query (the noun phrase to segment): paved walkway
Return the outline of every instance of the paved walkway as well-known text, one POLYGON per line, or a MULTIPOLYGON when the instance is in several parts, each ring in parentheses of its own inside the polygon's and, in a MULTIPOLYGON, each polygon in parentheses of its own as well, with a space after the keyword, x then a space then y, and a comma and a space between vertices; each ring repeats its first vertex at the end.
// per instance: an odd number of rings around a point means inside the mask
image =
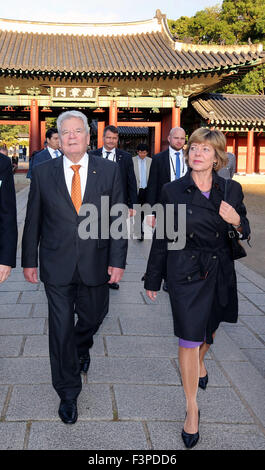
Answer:
MULTIPOLYGON (((47 335, 47 304, 42 285, 30 285, 24 281, 20 261, 20 249, 18 249, 18 267, 14 269, 10 278, 0 288, 0 315, 1 319, 0 356, 0 419, 1 449, 12 449, 159 450, 174 450, 183 449, 183 444, 180 436, 185 412, 185 400, 178 366, 176 340, 172 333, 173 329, 168 296, 162 291, 154 304, 146 298, 140 279, 145 270, 149 242, 131 241, 129 248, 127 269, 119 291, 111 291, 110 311, 97 335, 92 352, 91 366, 78 401, 79 419, 75 425, 67 426, 60 421, 57 413, 59 400, 51 385, 47 335)), ((200 440, 197 449, 265 449, 265 365, 265 279, 241 264, 237 263, 240 316, 238 325, 224 324, 219 328, 216 340, 207 357, 206 365, 209 373, 209 384, 206 391, 198 390, 198 400, 201 411, 200 440)), ((28 187, 18 193, 18 220, 20 232, 23 226, 28 187)))

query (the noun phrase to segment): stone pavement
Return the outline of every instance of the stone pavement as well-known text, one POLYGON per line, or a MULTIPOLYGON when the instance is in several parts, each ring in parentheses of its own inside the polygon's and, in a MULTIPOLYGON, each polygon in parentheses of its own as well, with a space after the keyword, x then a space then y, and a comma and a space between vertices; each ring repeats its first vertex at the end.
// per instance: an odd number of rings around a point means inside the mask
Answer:
MULTIPOLYGON (((172 335, 173 328, 168 295, 162 291, 153 305, 145 295, 141 278, 145 270, 150 242, 131 241, 129 248, 126 273, 118 291, 111 291, 110 311, 98 333, 91 354, 91 365, 88 375, 83 380, 83 388, 78 400, 79 421, 70 427, 62 423, 57 414, 59 400, 51 385, 47 332, 47 303, 42 284, 32 285, 25 282, 20 264, 20 246, 18 250, 18 262, 10 277, 0 288, 0 315, 1 319, 0 338, 0 449, 24 449, 141 450, 176 450, 184 448, 180 435, 185 415, 185 402, 177 360, 177 339, 172 335)), ((198 401, 201 412, 200 433, 201 437, 196 449, 265 449, 265 443, 265 279, 238 262, 237 267, 240 304, 240 319, 237 325, 224 324, 219 328, 215 342, 207 357, 206 366, 209 373, 209 383, 206 391, 199 389, 198 401)), ((23 226, 28 187, 17 193, 18 203, 18 219, 20 234, 23 226)))

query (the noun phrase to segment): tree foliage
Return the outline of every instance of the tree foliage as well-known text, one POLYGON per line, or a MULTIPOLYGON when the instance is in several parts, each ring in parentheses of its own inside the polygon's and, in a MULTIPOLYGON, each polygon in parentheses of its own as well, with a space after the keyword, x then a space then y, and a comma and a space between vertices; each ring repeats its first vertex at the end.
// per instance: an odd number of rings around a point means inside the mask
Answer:
MULTIPOLYGON (((262 42, 265 46, 265 4, 264 0, 223 0, 222 5, 209 8, 199 11, 192 17, 181 17, 176 20, 169 20, 169 27, 172 33, 177 39, 202 44, 214 43, 221 44, 241 44, 262 42)), ((240 80, 225 86, 222 91, 228 93, 257 94, 264 94, 265 90, 265 66, 260 66, 250 72, 240 80)))
POLYGON ((28 133, 28 126, 26 125, 1 125, 0 128, 0 143, 5 145, 6 143, 7 147, 17 145, 22 142, 18 142, 19 134, 22 133, 28 133))

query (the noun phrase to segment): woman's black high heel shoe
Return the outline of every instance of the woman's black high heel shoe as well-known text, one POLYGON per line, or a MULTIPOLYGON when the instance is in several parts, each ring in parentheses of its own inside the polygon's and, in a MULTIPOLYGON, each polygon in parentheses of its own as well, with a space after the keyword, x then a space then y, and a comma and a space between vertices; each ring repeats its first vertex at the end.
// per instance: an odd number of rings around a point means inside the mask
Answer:
MULTIPOLYGON (((186 448, 190 449, 194 447, 197 443, 199 439, 199 430, 200 414, 200 410, 198 410, 198 432, 193 434, 188 433, 184 431, 184 427, 182 430, 182 438, 186 448)), ((187 417, 187 412, 186 415, 187 417)))
POLYGON ((208 374, 205 374, 207 375, 203 377, 199 377, 199 384, 198 384, 201 389, 205 390, 207 386, 208 382, 208 374))

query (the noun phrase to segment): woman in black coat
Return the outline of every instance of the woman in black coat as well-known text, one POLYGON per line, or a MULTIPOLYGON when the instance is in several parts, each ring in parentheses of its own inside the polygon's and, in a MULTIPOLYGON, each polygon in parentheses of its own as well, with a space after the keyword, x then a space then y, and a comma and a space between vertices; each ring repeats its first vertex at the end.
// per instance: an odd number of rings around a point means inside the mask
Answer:
MULTIPOLYGON (((177 240, 172 240, 168 234, 159 238, 159 221, 154 235, 145 278, 145 288, 150 299, 155 300, 163 277, 166 273, 174 324, 174 334, 179 337, 179 361, 183 385, 186 398, 186 416, 182 434, 182 438, 186 447, 191 448, 199 441, 199 412, 197 402, 198 385, 205 389, 209 378, 204 363, 204 356, 209 348, 219 324, 223 321, 235 323, 238 317, 238 305, 236 275, 230 247, 229 224, 237 238, 245 239, 249 237, 250 231, 245 209, 241 185, 233 180, 229 181, 229 188, 226 203, 224 200, 225 180, 217 175, 217 171, 228 163, 225 151, 226 139, 220 131, 200 128, 193 133, 188 142, 186 152, 189 168, 185 176, 164 186, 162 192, 162 201, 165 213, 167 205, 174 205, 174 232, 186 229, 184 247, 179 248, 177 240), (186 209, 186 221, 184 228, 179 218, 180 204, 184 204, 186 209)), ((170 223, 166 218, 163 222, 166 232, 170 223)))

